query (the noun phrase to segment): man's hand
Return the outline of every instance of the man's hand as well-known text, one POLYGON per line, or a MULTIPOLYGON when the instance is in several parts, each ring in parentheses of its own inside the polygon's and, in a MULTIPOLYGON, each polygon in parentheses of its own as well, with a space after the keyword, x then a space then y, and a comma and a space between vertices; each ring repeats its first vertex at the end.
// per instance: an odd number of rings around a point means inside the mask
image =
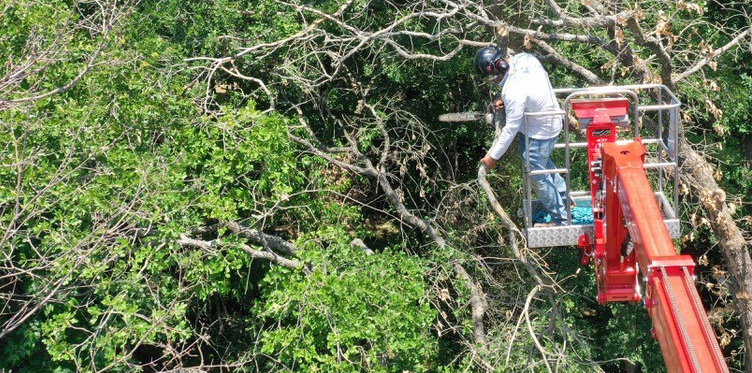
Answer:
POLYGON ((505 106, 504 107, 504 102, 499 98, 493 102, 493 106, 495 111, 504 110, 505 106))
POLYGON ((486 172, 490 172, 491 169, 496 165, 497 161, 487 154, 485 157, 480 160, 480 162, 484 164, 486 168, 486 172))

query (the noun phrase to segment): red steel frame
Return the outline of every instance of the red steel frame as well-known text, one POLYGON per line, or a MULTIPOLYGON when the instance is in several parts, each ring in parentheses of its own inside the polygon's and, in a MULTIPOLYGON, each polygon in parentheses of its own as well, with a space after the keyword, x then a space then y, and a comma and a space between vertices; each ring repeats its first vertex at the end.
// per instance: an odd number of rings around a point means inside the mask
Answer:
POLYGON ((694 284, 694 262, 690 255, 677 255, 643 166, 646 150, 640 138, 628 141, 616 140, 617 125, 612 122, 612 118, 624 118, 630 108, 628 99, 612 99, 574 100, 571 106, 579 120, 589 121, 587 129, 591 195, 594 218, 594 233, 592 239, 584 234, 580 239, 583 265, 594 257, 599 303, 626 301, 636 302, 643 300, 653 322, 653 332, 658 341, 669 372, 729 372, 694 284), (645 282, 645 299, 641 296, 640 272, 645 282))

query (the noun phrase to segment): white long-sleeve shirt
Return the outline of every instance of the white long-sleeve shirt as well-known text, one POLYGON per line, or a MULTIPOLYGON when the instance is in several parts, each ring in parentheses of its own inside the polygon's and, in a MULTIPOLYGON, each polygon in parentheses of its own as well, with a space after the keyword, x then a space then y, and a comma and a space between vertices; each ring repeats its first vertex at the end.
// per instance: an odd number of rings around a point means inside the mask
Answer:
MULTIPOLYGON (((530 54, 522 53, 511 57, 509 63, 509 70, 499 85, 503 86, 501 96, 506 109, 506 124, 488 152, 491 157, 497 160, 506 152, 518 131, 523 131, 523 113, 530 113, 561 110, 550 83, 547 73, 537 59, 530 54)), ((530 138, 539 139, 550 139, 558 136, 562 128, 562 117, 558 116, 528 117, 527 133, 530 138)))

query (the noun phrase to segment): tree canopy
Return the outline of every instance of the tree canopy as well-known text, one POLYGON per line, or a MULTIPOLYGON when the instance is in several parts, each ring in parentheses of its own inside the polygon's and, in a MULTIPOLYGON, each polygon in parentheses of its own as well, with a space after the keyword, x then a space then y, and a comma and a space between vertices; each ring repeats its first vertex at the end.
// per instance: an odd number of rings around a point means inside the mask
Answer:
MULTIPOLYGON (((697 258, 698 288, 730 368, 752 367, 752 274, 747 233, 752 227, 752 7, 745 1, 594 0, 498 1, 458 0, 240 0, 1 0, 0 11, 0 177, 0 370, 17 371, 372 371, 665 371, 645 308, 635 304, 597 305, 593 268, 580 266, 575 248, 529 249, 519 237, 520 218, 498 216, 477 179, 478 162, 494 139, 494 129, 480 121, 457 124, 438 122, 439 113, 484 111, 493 87, 475 77, 471 61, 477 48, 494 43, 513 53, 535 53, 558 88, 659 82, 673 89, 682 101, 681 251, 697 258)), ((505 211, 517 211, 523 198, 521 164, 511 150, 488 180, 505 211)))

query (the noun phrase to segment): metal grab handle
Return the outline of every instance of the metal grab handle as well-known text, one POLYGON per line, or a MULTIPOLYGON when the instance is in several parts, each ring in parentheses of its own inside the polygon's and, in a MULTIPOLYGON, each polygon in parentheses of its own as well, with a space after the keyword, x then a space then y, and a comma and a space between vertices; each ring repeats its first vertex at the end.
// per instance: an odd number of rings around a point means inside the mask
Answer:
POLYGON ((643 168, 646 169, 653 169, 655 168, 660 169, 670 167, 677 167, 677 164, 674 162, 661 162, 657 163, 647 163, 643 164, 643 168))
MULTIPOLYGON (((619 88, 629 90, 636 90, 659 89, 667 94, 671 100, 671 104, 667 105, 666 109, 680 106, 681 102, 668 87, 663 84, 643 84, 627 85, 617 86, 619 88)), ((554 89, 555 94, 570 93, 584 91, 591 91, 606 90, 610 88, 617 88, 617 87, 604 86, 600 87, 580 88, 558 88, 554 89)))

